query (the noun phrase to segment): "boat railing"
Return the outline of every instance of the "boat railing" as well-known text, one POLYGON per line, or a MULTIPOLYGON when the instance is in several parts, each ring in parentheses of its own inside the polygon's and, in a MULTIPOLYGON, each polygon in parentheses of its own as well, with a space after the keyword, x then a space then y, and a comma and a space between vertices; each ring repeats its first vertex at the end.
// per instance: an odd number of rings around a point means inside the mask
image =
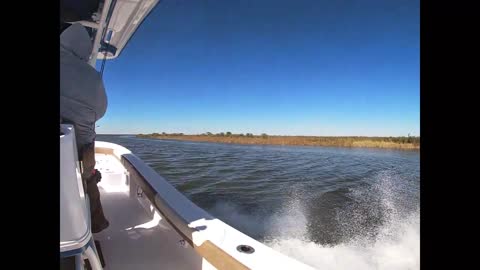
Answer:
POLYGON ((130 192, 131 196, 145 196, 160 214, 183 239, 211 264, 218 269, 314 269, 309 266, 278 252, 246 235, 213 216, 192 202, 165 179, 138 157, 127 149, 117 144, 97 141, 95 152, 112 155, 118 159, 129 173, 130 192))

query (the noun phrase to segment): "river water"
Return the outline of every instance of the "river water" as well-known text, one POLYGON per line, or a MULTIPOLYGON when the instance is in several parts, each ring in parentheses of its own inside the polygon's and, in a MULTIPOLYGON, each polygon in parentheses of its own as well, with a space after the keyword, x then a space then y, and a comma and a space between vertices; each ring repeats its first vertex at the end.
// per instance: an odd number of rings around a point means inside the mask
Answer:
POLYGON ((418 151, 355 148, 272 146, 259 146, 147 139, 124 135, 98 135, 96 140, 117 143, 131 150, 195 203, 223 221, 275 249, 319 269, 419 269, 420 253, 419 221, 420 173, 420 156, 418 151))

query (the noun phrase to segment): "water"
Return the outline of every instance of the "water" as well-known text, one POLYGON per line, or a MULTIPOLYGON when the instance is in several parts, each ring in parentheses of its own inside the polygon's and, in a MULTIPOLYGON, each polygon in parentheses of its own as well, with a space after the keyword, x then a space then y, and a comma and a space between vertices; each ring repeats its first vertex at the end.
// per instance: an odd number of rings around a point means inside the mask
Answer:
POLYGON ((253 146, 143 139, 132 136, 113 136, 99 135, 97 139, 124 145, 172 183, 178 189, 195 203, 223 221, 275 249, 319 269, 419 269, 420 254, 419 247, 419 173, 420 169, 419 152, 377 149, 274 146, 253 146))

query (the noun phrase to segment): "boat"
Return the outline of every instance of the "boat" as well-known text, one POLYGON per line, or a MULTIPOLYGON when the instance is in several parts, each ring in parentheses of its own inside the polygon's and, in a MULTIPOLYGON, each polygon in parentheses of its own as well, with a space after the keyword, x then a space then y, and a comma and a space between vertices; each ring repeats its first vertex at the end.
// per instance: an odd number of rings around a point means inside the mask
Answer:
MULTIPOLYGON (((81 169, 77 153, 74 126, 67 124, 60 124, 60 247, 61 269, 132 269, 136 270, 149 269, 217 269, 222 270, 253 269, 314 269, 307 265, 281 253, 250 237, 215 217, 191 201, 131 151, 120 145, 101 141, 95 141, 96 169, 101 173, 102 179, 98 184, 104 211, 110 220, 110 226, 103 231, 93 234, 91 230, 88 195, 84 191, 81 175, 81 169)), ((105 61, 118 57, 141 23, 159 2, 158 0, 105 0, 98 2, 97 11, 91 15, 92 20, 84 20, 70 23, 80 23, 94 32, 94 44, 90 62, 94 68, 98 59, 105 61)))

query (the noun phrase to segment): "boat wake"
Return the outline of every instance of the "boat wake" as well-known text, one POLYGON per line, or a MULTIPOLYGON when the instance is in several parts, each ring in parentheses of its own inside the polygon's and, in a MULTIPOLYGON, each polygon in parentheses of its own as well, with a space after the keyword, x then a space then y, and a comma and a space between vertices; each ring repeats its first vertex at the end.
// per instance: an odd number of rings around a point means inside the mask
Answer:
POLYGON ((420 218, 418 198, 418 186, 389 172, 378 174, 369 184, 353 188, 344 188, 321 194, 311 199, 298 192, 288 200, 274 213, 269 215, 240 212, 238 206, 220 201, 209 211, 233 226, 280 252, 295 258, 318 269, 372 269, 391 270, 420 269, 420 218))
POLYGON ((407 219, 395 224, 386 225, 384 229, 385 233, 378 235, 374 241, 359 238, 348 241, 332 246, 319 244, 307 239, 292 237, 286 235, 264 242, 274 249, 299 260, 318 269, 386 269, 390 270, 399 269, 420 269, 419 234, 419 219, 418 215, 413 215, 407 219))

